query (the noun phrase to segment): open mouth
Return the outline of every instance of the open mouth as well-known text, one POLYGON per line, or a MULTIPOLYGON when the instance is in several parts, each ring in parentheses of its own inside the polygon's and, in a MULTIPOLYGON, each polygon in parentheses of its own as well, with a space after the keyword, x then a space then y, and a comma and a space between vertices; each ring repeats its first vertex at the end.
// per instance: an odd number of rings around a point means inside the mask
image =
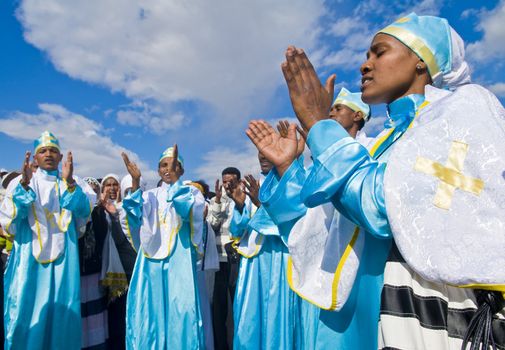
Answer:
POLYGON ((363 77, 361 80, 361 87, 362 89, 369 85, 373 79, 374 78, 368 77, 363 77))

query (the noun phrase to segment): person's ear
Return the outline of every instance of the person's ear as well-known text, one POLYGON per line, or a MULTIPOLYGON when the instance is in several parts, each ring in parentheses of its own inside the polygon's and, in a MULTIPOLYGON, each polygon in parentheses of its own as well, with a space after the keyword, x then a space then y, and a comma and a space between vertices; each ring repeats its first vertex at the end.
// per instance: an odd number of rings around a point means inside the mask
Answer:
POLYGON ((61 162, 63 158, 63 155, 60 151, 58 158, 58 162, 61 162))
POLYGON ((353 122, 358 122, 363 119, 364 119, 364 115, 363 112, 359 111, 357 111, 356 113, 355 111, 353 118, 353 122))
POLYGON ((416 71, 419 75, 423 74, 427 72, 427 66, 425 62, 421 60, 419 60, 416 65, 416 71))

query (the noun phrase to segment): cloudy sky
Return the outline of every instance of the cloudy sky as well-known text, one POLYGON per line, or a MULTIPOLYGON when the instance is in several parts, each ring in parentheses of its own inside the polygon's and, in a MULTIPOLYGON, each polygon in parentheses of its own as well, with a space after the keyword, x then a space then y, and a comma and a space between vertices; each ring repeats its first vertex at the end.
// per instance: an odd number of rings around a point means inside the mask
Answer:
MULTIPOLYGON (((331 73, 337 73, 337 88, 344 86, 352 90, 359 90, 359 67, 375 31, 399 17, 412 11, 422 14, 444 16, 465 40, 474 83, 485 85, 505 103, 505 1, 407 0, 385 2, 381 0, 350 1, 292 0, 183 1, 163 0, 9 0, 0 2, 0 168, 19 169, 25 151, 32 149, 32 141, 44 130, 50 130, 59 138, 64 149, 72 149, 76 163, 76 173, 82 176, 101 176, 109 172, 126 173, 119 154, 124 150, 133 156, 149 181, 155 181, 158 156, 168 146, 177 143, 186 162, 186 178, 214 180, 225 166, 236 166, 245 172, 257 173, 256 154, 244 133, 248 121, 257 118, 275 120, 294 117, 280 69, 285 48, 290 44, 305 48, 323 80, 331 73)), ((377 133, 384 122, 384 106, 374 106, 374 120, 367 126, 369 134, 377 133)))

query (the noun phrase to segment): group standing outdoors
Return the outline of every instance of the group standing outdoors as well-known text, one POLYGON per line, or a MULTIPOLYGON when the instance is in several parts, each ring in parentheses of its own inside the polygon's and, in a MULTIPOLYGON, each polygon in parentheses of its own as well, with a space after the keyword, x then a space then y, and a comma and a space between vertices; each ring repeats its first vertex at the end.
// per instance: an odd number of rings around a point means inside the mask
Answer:
POLYGON ((139 167, 123 152, 122 156, 128 175, 122 179, 114 174, 81 179, 74 175, 72 152, 63 159, 58 138, 46 131, 34 143, 33 157, 27 151, 20 174, 1 174, 7 182, 0 210, 0 234, 12 244, 4 273, 4 348, 10 349, 379 349, 505 349, 505 275, 502 255, 505 247, 503 190, 505 110, 492 93, 471 82, 462 40, 444 18, 411 14, 390 24, 375 35, 360 70, 362 77, 361 94, 342 88, 334 100, 335 74, 323 86, 304 50, 289 45, 281 67, 298 124, 281 121, 275 128, 263 120, 251 120, 246 133, 258 151, 258 178, 242 174, 235 166, 224 169, 213 194, 203 181, 183 181, 184 160, 176 144, 162 152, 158 162, 159 186, 146 190, 139 167), (362 128, 372 118, 370 105, 386 103, 388 116, 384 131, 374 138, 367 137, 362 128))

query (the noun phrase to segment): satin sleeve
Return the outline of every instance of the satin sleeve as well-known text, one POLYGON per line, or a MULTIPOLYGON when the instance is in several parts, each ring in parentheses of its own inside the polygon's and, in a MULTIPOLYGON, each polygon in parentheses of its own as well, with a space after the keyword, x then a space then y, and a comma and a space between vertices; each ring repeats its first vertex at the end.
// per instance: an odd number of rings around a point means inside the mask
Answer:
POLYGON ((375 236, 381 238, 388 238, 392 236, 386 213, 384 197, 383 181, 386 164, 380 163, 372 158, 367 149, 356 141, 336 122, 332 120, 324 120, 315 124, 311 129, 307 138, 307 143, 312 153, 314 164, 301 190, 301 197, 304 204, 309 207, 314 207, 331 201, 336 209, 343 215, 375 236))
POLYGON ((233 211, 232 218, 230 222, 230 226, 229 230, 230 234, 233 239, 241 238, 248 229, 248 224, 250 220, 250 211, 247 205, 244 205, 242 212, 241 212, 235 207, 233 211))
POLYGON ((180 180, 169 187, 168 192, 167 202, 172 202, 176 212, 185 221, 189 221, 190 217, 191 209, 195 201, 195 199, 190 186, 182 184, 180 180))
POLYGON ((120 213, 121 217, 121 224, 128 239, 136 251, 138 251, 140 246, 140 228, 142 224, 142 216, 144 203, 143 192, 139 187, 133 194, 130 190, 122 202, 123 211, 120 213))
POLYGON ((71 211, 73 216, 77 218, 88 218, 91 214, 92 208, 92 204, 80 186, 76 185, 72 191, 65 190, 63 194, 61 200, 61 207, 71 211))
POLYGON ((8 193, 3 200, 0 207, 0 224, 5 232, 9 235, 14 236, 16 233, 16 223, 28 217, 28 209, 35 200, 36 196, 35 192, 30 187, 26 191, 19 183, 11 193, 8 193))
POLYGON ((283 241, 287 242, 291 229, 294 225, 305 213, 307 209, 301 199, 300 194, 305 178, 306 173, 301 160, 297 158, 286 171, 280 179, 276 169, 271 170, 260 189, 259 199, 262 203, 261 207, 267 212, 270 218, 277 227, 283 241))

